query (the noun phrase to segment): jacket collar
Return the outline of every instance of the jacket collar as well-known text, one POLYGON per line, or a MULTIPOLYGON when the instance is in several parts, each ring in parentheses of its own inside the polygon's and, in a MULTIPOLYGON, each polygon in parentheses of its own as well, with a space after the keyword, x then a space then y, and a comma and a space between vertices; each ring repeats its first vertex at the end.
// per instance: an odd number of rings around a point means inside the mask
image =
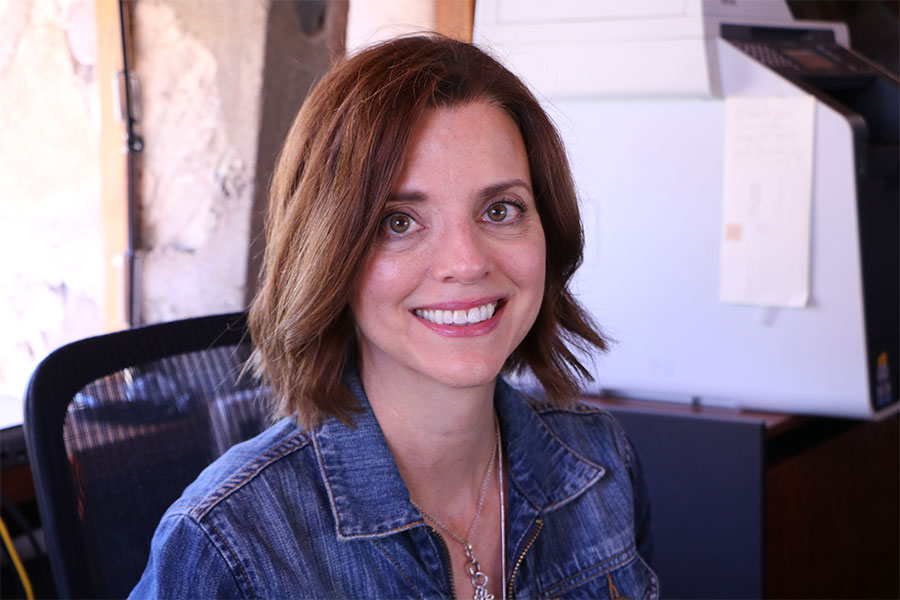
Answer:
MULTIPOLYGON (((345 383, 357 399, 362 410, 354 416, 354 427, 350 428, 335 418, 329 418, 313 432, 312 437, 337 528, 338 537, 344 539, 380 537, 423 524, 422 514, 411 504, 408 490, 402 478, 356 373, 351 371, 345 378, 345 383)), ((499 378, 494 395, 504 448, 508 456, 510 484, 516 486, 537 511, 551 510, 576 497, 602 477, 604 468, 579 456, 549 430, 534 410, 519 393, 499 378)))
POLYGON ((509 466, 510 483, 517 485, 528 501, 539 511, 551 510, 572 500, 598 481, 606 471, 603 466, 588 460, 576 453, 549 428, 523 396, 502 379, 498 379, 495 391, 495 404, 509 466))

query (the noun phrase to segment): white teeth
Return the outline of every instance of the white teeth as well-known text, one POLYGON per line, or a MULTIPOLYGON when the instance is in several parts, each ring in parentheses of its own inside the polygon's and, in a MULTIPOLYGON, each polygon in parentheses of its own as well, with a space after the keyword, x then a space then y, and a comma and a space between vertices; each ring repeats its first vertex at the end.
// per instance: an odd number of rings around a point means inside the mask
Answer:
POLYGON ((497 303, 488 303, 488 304, 466 310, 417 309, 414 311, 417 316, 431 322, 438 324, 450 324, 459 326, 475 324, 486 320, 492 317, 495 311, 497 303))

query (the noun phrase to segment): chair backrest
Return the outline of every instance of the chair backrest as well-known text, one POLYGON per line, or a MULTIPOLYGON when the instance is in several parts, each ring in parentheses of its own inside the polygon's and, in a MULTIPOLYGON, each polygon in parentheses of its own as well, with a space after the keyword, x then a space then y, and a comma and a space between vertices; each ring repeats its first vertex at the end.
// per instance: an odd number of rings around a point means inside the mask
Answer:
POLYGON ((25 401, 25 433, 38 502, 57 590, 61 597, 124 597, 138 581, 148 559, 151 538, 161 516, 202 469, 235 443, 259 433, 268 423, 266 408, 268 392, 244 367, 252 349, 243 312, 153 325, 82 340, 58 349, 43 360, 32 375, 25 401))

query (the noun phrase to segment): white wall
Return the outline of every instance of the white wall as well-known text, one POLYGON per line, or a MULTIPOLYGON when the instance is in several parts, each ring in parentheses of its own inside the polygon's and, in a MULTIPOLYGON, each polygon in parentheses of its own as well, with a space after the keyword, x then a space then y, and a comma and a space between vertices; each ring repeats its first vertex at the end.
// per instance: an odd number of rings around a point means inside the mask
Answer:
POLYGON ((433 0, 351 0, 349 6, 346 45, 348 53, 375 42, 406 33, 435 29, 435 13, 433 0))

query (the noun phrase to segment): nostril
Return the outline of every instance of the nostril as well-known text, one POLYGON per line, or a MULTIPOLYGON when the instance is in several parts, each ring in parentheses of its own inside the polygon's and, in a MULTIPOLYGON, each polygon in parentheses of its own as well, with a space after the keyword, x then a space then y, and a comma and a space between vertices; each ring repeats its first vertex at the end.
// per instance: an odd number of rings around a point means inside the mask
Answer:
POLYGON ((454 222, 443 228, 439 237, 435 238, 435 245, 431 256, 433 273, 436 279, 443 281, 452 281, 471 282, 481 280, 490 270, 490 261, 488 250, 478 228, 469 223, 454 222))

